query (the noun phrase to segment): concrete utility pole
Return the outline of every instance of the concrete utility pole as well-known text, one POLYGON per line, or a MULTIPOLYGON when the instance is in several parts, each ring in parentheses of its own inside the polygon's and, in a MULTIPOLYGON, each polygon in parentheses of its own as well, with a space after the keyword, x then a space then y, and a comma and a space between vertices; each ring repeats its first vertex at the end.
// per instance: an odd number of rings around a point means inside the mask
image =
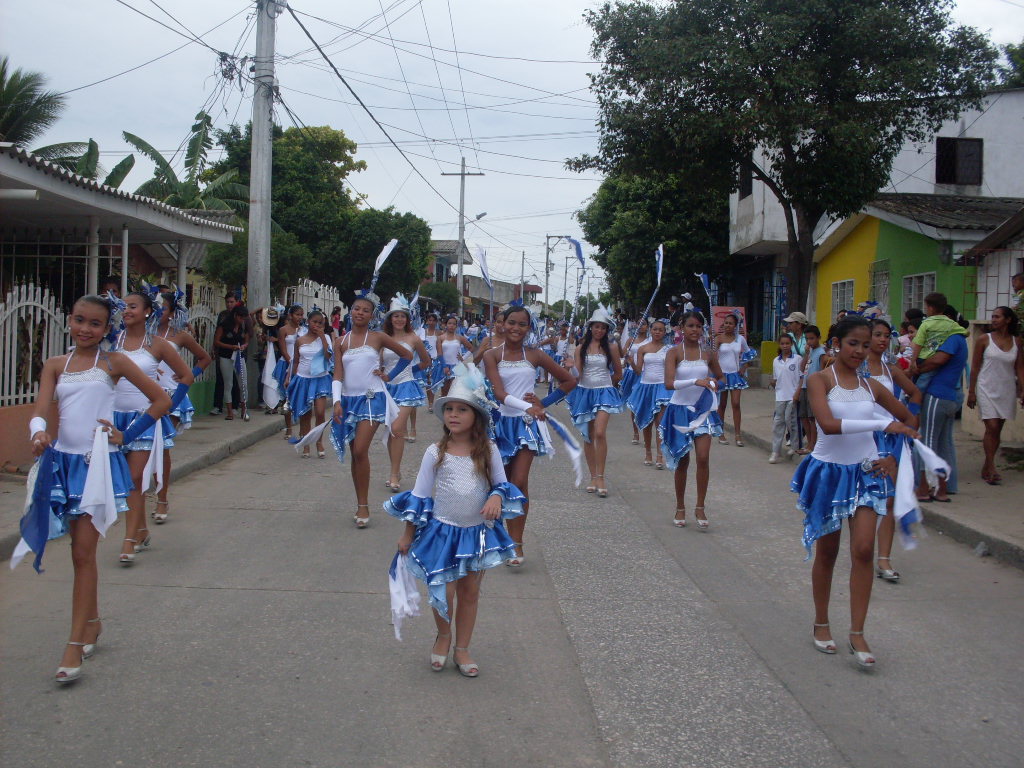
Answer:
POLYGON ((460 321, 463 315, 464 298, 463 255, 466 251, 465 238, 465 182, 466 176, 482 176, 486 174, 476 172, 467 174, 465 158, 461 157, 461 168, 459 173, 442 173, 441 176, 460 176, 459 227, 457 253, 457 269, 458 311, 460 321))
POLYGON ((253 101, 247 279, 247 304, 251 310, 269 305, 270 300, 271 197, 272 147, 272 111, 276 87, 274 72, 275 29, 277 16, 281 13, 281 7, 273 0, 258 0, 256 51, 254 61, 254 81, 255 89, 253 101))
POLYGON ((551 249, 550 242, 553 238, 556 242, 563 237, 559 236, 545 235, 545 271, 544 304, 545 310, 550 309, 549 294, 550 274, 554 266, 549 261, 551 249))
POLYGON ((525 251, 521 251, 521 268, 520 291, 519 298, 525 303, 525 251))

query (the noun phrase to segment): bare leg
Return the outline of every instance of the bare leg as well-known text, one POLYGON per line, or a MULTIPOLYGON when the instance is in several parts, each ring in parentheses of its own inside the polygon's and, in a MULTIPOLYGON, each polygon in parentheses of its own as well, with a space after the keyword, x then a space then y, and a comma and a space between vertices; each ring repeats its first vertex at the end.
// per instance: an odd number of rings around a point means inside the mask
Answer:
POLYGON ((410 428, 408 438, 416 439, 417 431, 417 420, 418 408, 411 408, 410 419, 410 428))
MULTIPOLYGON (((528 499, 529 497, 529 475, 535 453, 526 449, 520 449, 505 467, 508 481, 518 487, 528 499)), ((517 543, 517 554, 522 555, 523 547, 522 545, 529 508, 529 503, 525 503, 523 507, 524 515, 510 519, 505 523, 506 529, 513 541, 517 543)))
POLYGON ((407 433, 407 424, 410 414, 416 410, 408 406, 401 406, 397 417, 391 425, 391 434, 388 440, 388 449, 390 460, 390 483, 397 486, 401 479, 401 466, 404 454, 405 440, 407 433))
MULTIPOLYGON (((308 411, 300 417, 299 420, 300 427, 299 428, 300 436, 305 436, 311 429, 312 411, 308 411)), ((308 445, 303 448, 303 454, 308 456, 310 452, 308 445)))
MULTIPOLYGON (((72 547, 73 580, 71 626, 68 640, 75 642, 95 642, 99 629, 99 623, 88 624, 89 620, 99 617, 98 604, 98 573, 96 554, 99 536, 89 516, 83 516, 69 523, 72 547)), ((82 659, 82 646, 68 646, 64 648, 60 666, 71 667, 79 667, 82 659)))
MULTIPOLYGON (((815 615, 814 623, 820 625, 829 625, 829 606, 832 582, 835 564, 839 550, 841 532, 837 531, 819 538, 815 544, 815 556, 812 568, 812 591, 815 615)), ((830 628, 826 626, 814 627, 814 638, 823 641, 832 640, 830 628)))
POLYGON ((146 528, 145 515, 145 498, 142 491, 143 483, 143 474, 148 457, 148 451, 132 451, 127 454, 127 461, 134 487, 127 495, 128 510, 125 515, 125 530, 126 536, 122 543, 121 554, 127 554, 134 555, 134 546, 136 542, 142 540, 141 531, 146 528))
POLYGON ((643 436, 645 452, 645 463, 649 463, 653 461, 652 454, 652 433, 655 427, 654 421, 643 428, 643 436))
POLYGON ((807 440, 806 445, 806 450, 809 452, 813 451, 816 444, 817 436, 817 431, 815 422, 813 418, 805 418, 800 421, 802 421, 805 435, 807 440))
POLYGON ((364 516, 368 516, 369 512, 367 505, 368 501, 368 491, 370 479, 370 463, 368 454, 370 445, 379 425, 378 423, 365 420, 357 423, 355 436, 349 446, 351 455, 351 474, 358 504, 363 506, 364 516))
POLYGON ((720 392, 720 397, 717 412, 719 417, 724 423, 725 417, 725 412, 731 390, 724 390, 720 392))
MULTIPOLYGON (((656 437, 659 433, 661 420, 664 409, 660 409, 655 415, 653 424, 654 426, 654 434, 656 437)), ((659 439, 656 446, 657 450, 657 464, 664 466, 664 461, 661 443, 659 439)))
POLYGON ((480 586, 483 576, 483 571, 478 571, 467 575, 455 582, 457 598, 457 606, 454 615, 456 632, 455 641, 456 649, 453 656, 453 661, 457 664, 467 665, 473 662, 468 650, 472 638, 478 611, 478 605, 480 586))
POLYGON ((985 419, 984 424, 985 430, 983 438, 983 446, 985 457, 981 473, 982 478, 987 480, 997 473, 995 463, 996 454, 1000 445, 1002 428, 1005 423, 1003 419, 985 419))
POLYGON ((598 473, 596 468, 595 451, 595 447, 592 441, 592 432, 593 422, 587 422, 584 427, 586 438, 583 443, 584 454, 591 480, 589 486, 594 488, 597 484, 595 478, 598 473))
POLYGON ((734 438, 741 441, 741 394, 742 390, 731 390, 730 393, 732 418, 734 427, 734 438))
POLYGON ((590 425, 590 434, 594 460, 593 467, 601 481, 597 486, 602 489, 607 488, 606 468, 607 450, 607 430, 610 414, 605 411, 599 411, 590 425))
MULTIPOLYGON (((317 398, 313 404, 314 425, 318 426, 324 422, 326 418, 326 408, 327 398, 317 398)), ((325 452, 322 438, 316 442, 316 447, 319 453, 325 452)))
POLYGON ((685 494, 686 490, 688 469, 690 461, 689 453, 688 453, 680 459, 674 474, 674 478, 676 505, 676 509, 685 509, 685 494))
POLYGON ((631 424, 633 429, 633 441, 639 441, 640 436, 639 429, 634 416, 630 413, 631 424))
POLYGON ((887 513, 878 526, 877 535, 877 546, 878 560, 882 560, 889 561, 891 554, 895 528, 895 519, 893 509, 894 500, 891 498, 887 500, 887 513))
POLYGON ((702 435, 694 439, 693 452, 696 456, 697 465, 696 472, 697 495, 695 513, 698 520, 705 519, 704 511, 705 499, 709 481, 710 472, 709 461, 711 441, 710 435, 702 435), (696 509, 700 510, 701 514, 697 514, 696 509))
MULTIPOLYGON (((447 656, 452 643, 451 630, 451 623, 443 618, 436 610, 432 610, 434 620, 437 631, 437 636, 431 651, 432 655, 447 656)), ((446 596, 449 616, 453 616, 455 608, 456 582, 449 582, 446 586, 446 596)))
POLYGON ((875 529, 877 516, 873 509, 866 507, 859 507, 850 521, 851 538, 850 543, 851 564, 850 581, 850 604, 851 618, 850 622, 851 642, 856 650, 865 652, 870 650, 862 634, 851 634, 863 632, 873 584, 873 563, 875 529))

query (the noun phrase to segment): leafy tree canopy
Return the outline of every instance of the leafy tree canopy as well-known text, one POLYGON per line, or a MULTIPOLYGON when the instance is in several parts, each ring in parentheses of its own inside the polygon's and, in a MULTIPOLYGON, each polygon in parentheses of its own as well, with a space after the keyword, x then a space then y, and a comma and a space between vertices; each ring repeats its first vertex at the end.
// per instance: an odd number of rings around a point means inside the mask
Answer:
POLYGON ((458 291, 454 283, 446 282, 434 282, 423 284, 420 288, 420 296, 429 298, 441 305, 440 311, 443 313, 457 311, 458 303, 458 291))
POLYGON ((984 35, 973 28, 951 24, 952 0, 789 0, 676 0, 668 3, 608 3, 585 15, 594 32, 593 54, 605 63, 590 79, 601 109, 599 153, 570 160, 570 168, 643 175, 654 169, 700 175, 707 161, 726 160, 735 169, 760 152, 753 173, 768 185, 786 210, 790 249, 790 307, 804 307, 813 255, 812 229, 822 215, 847 216, 861 209, 887 181, 893 160, 905 143, 926 140, 943 122, 978 104, 993 81, 995 50, 984 35))
POLYGON ((1001 88, 1024 88, 1024 41, 1019 44, 1008 44, 1002 47, 1004 62, 1000 63, 998 70, 1001 88))
MULTIPOLYGON (((313 257, 309 249, 290 233, 274 232, 271 238, 271 295, 281 296, 286 287, 295 284, 301 279, 309 276, 313 257)), ((248 231, 236 234, 231 244, 213 244, 208 246, 204 264, 207 275, 226 286, 236 286, 246 283, 248 260, 248 231)))

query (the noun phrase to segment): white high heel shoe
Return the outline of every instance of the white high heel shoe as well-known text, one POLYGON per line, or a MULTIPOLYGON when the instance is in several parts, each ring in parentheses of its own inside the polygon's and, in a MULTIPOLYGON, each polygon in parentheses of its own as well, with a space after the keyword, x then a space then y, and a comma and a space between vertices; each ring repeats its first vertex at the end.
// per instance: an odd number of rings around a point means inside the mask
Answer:
MULTIPOLYGON (((443 670, 447 662, 449 653, 447 652, 443 655, 435 654, 431 651, 430 656, 430 667, 432 671, 439 672, 443 670)), ((452 638, 450 633, 446 635, 437 634, 435 638, 435 646, 437 641, 443 638, 452 638)))
MULTIPOLYGON (((68 684, 76 681, 81 677, 82 671, 82 663, 77 667, 67 667, 59 666, 55 674, 55 681, 59 684, 68 684)), ((69 641, 67 645, 83 647, 87 644, 74 641, 69 641)))
MULTIPOLYGON (((837 653, 837 647, 834 640, 830 639, 826 641, 819 640, 813 637, 813 632, 812 637, 815 647, 819 652, 830 655, 833 655, 837 653)), ((830 627, 829 623, 813 623, 814 628, 819 628, 830 627)))
POLYGON ((133 565, 136 556, 134 551, 135 545, 139 544, 136 539, 130 538, 125 538, 124 541, 129 542, 133 545, 131 553, 121 553, 119 556, 119 561, 120 565, 125 567, 133 565))
MULTIPOLYGON (((82 656, 83 660, 90 658, 96 651, 99 636, 100 636, 102 629, 97 633, 96 640, 92 643, 85 643, 83 646, 83 651, 82 656)), ((101 618, 98 617, 93 619, 87 620, 89 624, 101 622, 101 618)))
MULTIPOLYGON (((475 678, 479 676, 479 667, 474 661, 466 664, 459 664, 455 662, 453 656, 453 662, 461 675, 470 678, 475 678)), ((455 647, 455 651, 468 651, 468 647, 455 647)))
MULTIPOLYGON (((861 668, 868 669, 873 669, 876 663, 876 659, 870 651, 859 651, 855 649, 851 641, 849 645, 850 653, 854 656, 857 663, 861 668)), ((858 632, 849 632, 849 635, 854 636, 856 635, 863 636, 863 631, 858 632)))

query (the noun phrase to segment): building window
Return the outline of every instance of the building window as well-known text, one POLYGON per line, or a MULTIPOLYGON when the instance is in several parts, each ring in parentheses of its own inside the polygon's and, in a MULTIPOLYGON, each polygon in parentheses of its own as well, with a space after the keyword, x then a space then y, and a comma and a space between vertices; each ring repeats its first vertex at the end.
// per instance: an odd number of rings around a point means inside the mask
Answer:
POLYGON ((983 139, 936 138, 936 175, 935 180, 937 184, 964 185, 982 185, 983 150, 983 139))
POLYGON ((905 276, 902 285, 902 309, 904 313, 911 308, 923 308, 925 295, 935 291, 935 284, 936 272, 905 276))
POLYGON ((738 195, 740 200, 744 199, 752 195, 752 187, 753 181, 752 166, 751 162, 742 162, 739 166, 738 191, 738 195))
POLYGON ((833 315, 840 310, 850 310, 854 309, 854 285, 855 281, 851 279, 832 283, 832 303, 833 315))
POLYGON ((869 300, 876 302, 883 314, 888 314, 889 294, 889 263, 887 259, 874 262, 871 266, 871 287, 869 300))

